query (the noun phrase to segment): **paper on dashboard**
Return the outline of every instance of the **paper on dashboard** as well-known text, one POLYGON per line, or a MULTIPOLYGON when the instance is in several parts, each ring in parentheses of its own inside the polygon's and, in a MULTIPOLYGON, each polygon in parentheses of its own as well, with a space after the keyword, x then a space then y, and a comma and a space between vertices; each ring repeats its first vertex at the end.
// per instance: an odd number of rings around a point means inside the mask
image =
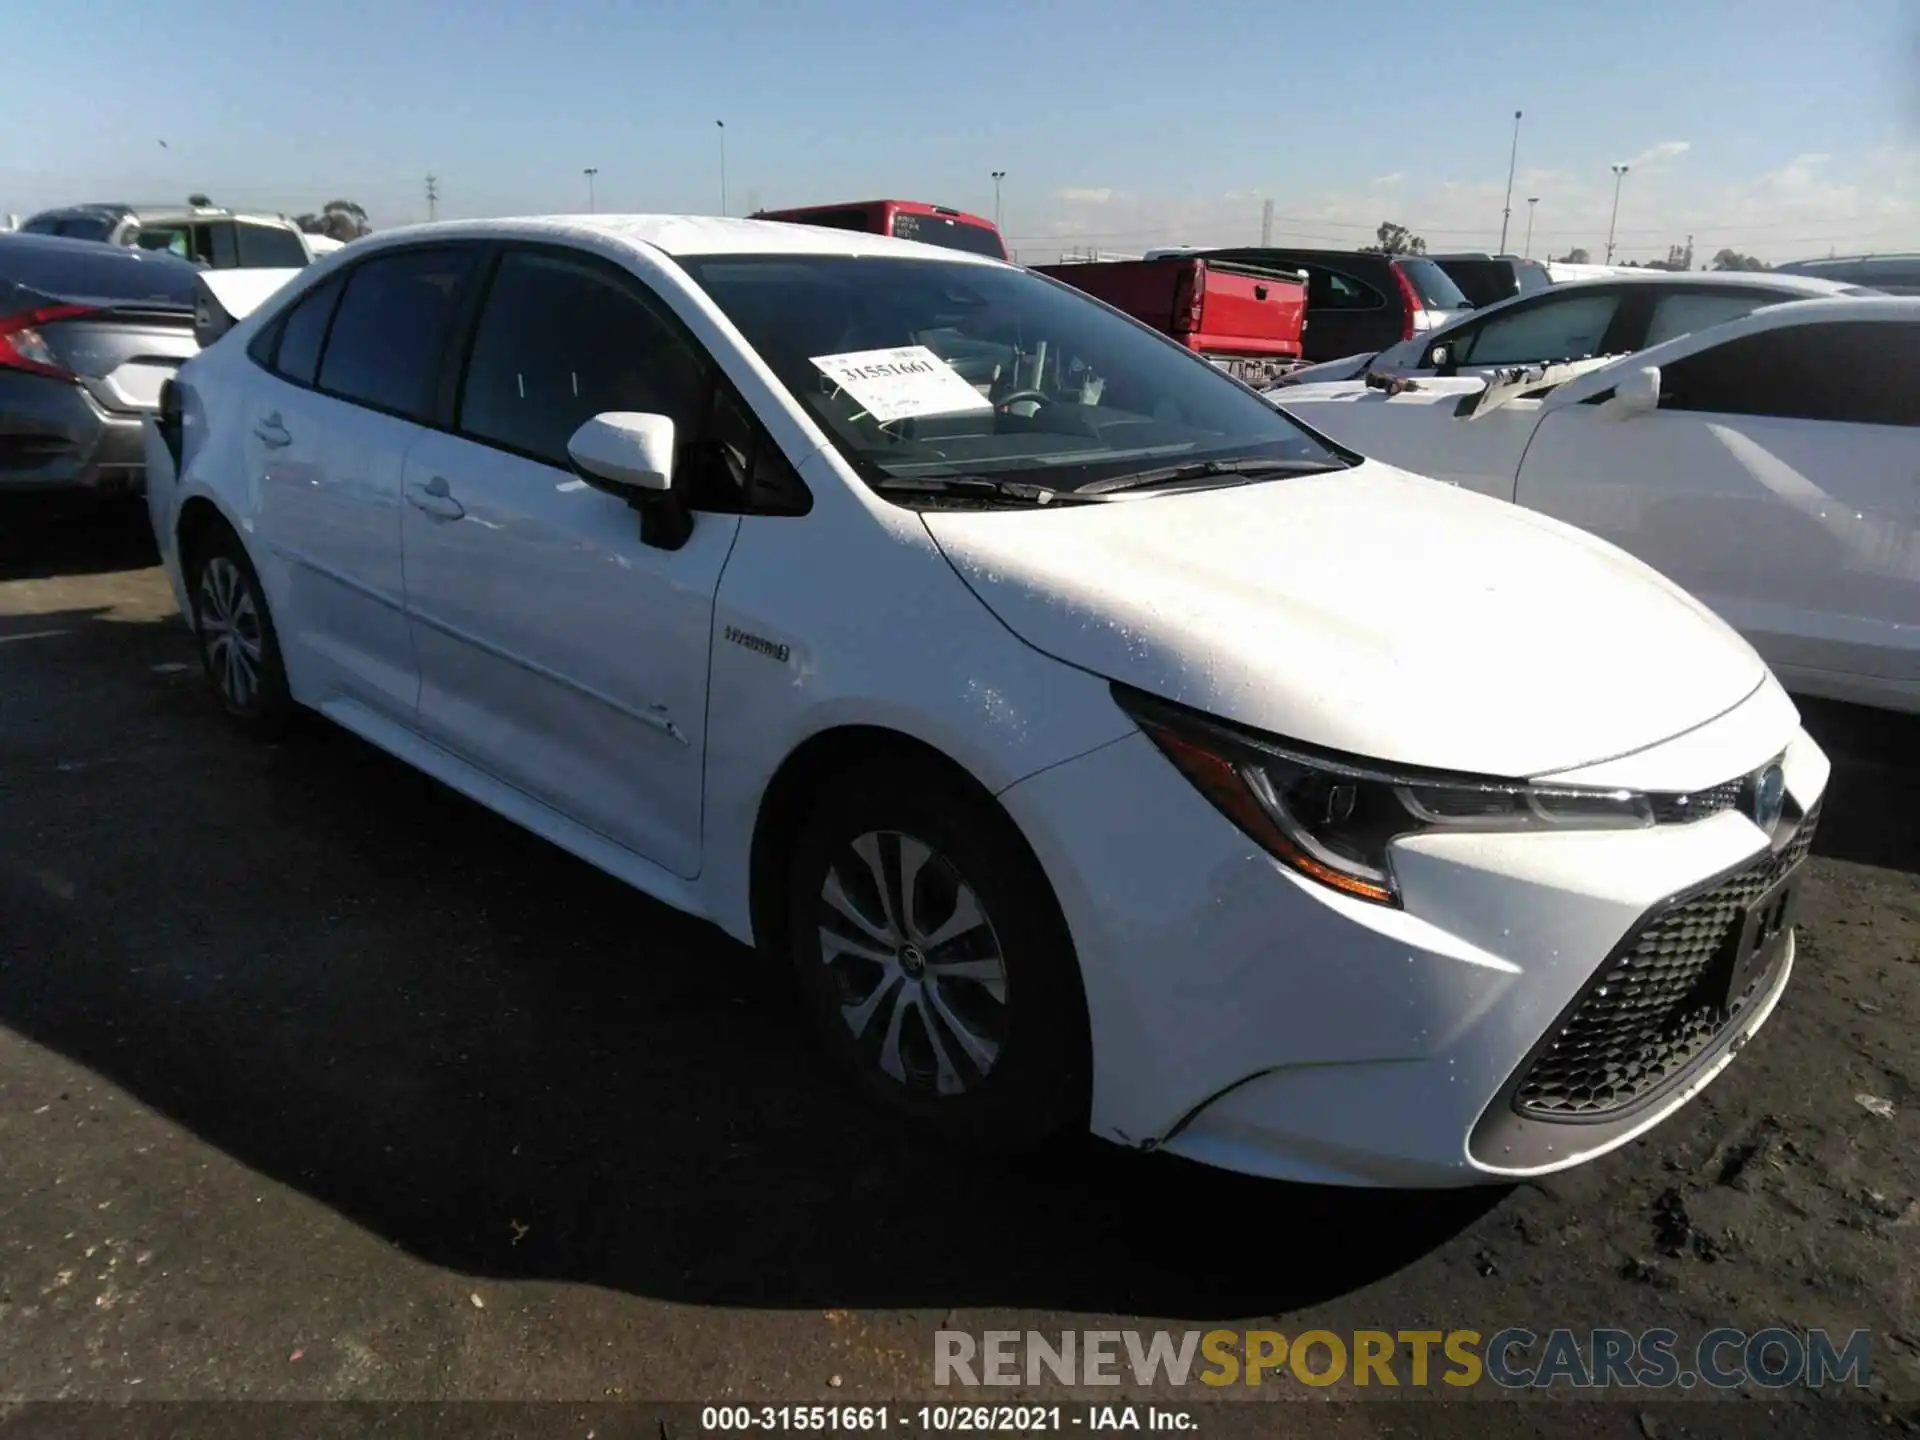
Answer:
POLYGON ((991 410, 993 403, 925 346, 910 346, 812 357, 811 362, 881 423, 913 417, 991 410))

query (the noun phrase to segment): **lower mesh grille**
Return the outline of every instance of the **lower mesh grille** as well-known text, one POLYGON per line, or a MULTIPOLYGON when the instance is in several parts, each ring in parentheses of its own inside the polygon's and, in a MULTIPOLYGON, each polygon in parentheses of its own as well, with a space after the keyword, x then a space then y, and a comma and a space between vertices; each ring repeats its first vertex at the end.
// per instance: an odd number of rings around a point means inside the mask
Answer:
POLYGON ((1643 926, 1604 966, 1602 974, 1561 1023, 1553 1040, 1537 1055, 1519 1082, 1513 1104, 1524 1116, 1553 1120, 1601 1118, 1652 1093, 1707 1049, 1773 978, 1761 973, 1724 1009, 1724 997, 1710 993, 1710 976, 1726 942, 1747 908, 1806 857, 1820 816, 1817 802, 1781 852, 1766 855, 1707 890, 1678 903, 1643 926))

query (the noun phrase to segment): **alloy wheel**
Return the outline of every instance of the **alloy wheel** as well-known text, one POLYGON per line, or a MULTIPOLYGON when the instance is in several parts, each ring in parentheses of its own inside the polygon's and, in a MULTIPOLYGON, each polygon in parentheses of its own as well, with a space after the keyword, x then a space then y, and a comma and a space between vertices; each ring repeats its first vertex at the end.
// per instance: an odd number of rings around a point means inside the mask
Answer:
POLYGON ((840 1014, 862 1052, 886 1075, 911 1090, 952 1097, 975 1089, 996 1066, 1007 1038, 1008 973, 998 936, 977 895, 954 864, 923 841, 895 831, 871 831, 858 835, 828 870, 820 895, 820 959, 830 970, 838 992, 840 1014))
POLYGON ((229 707, 243 712, 251 708, 259 697, 263 642, 262 616, 250 582, 233 560, 222 554, 212 557, 201 571, 196 619, 209 669, 229 707))

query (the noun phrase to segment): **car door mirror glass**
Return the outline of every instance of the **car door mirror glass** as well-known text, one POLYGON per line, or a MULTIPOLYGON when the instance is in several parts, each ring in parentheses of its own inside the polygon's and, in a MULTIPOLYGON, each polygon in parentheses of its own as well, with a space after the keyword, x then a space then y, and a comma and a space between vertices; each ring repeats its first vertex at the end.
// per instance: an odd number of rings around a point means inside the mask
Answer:
POLYGON ((1430 365, 1436 369, 1445 369, 1451 362, 1451 347, 1447 344, 1436 344, 1430 352, 1430 365))
POLYGON ((1614 396, 1608 407, 1622 419, 1650 413, 1658 409, 1661 389, 1659 368, 1650 366, 1637 368, 1622 376, 1614 388, 1614 396))
POLYGON ((627 412, 602 412, 583 423, 568 440, 568 456, 587 480, 614 487, 634 501, 668 494, 672 487, 675 434, 674 420, 662 415, 627 412))

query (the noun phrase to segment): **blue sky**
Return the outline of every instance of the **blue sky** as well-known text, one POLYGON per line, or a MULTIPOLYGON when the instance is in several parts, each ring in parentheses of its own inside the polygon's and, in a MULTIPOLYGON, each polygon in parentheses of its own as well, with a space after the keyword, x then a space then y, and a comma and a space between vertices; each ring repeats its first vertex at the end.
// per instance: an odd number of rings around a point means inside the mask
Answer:
POLYGON ((726 121, 729 208, 894 195, 993 211, 992 169, 1005 169, 1004 227, 1031 259, 1075 243, 1126 251, 1152 243, 1257 240, 1262 199, 1274 200, 1277 236, 1357 244, 1384 217, 1408 222, 1438 249, 1497 243, 1514 108, 1523 110, 1512 247, 1519 248, 1529 194, 1540 195, 1534 250, 1604 246, 1615 161, 1632 161, 1617 222, 1624 255, 1656 254, 1688 234, 1782 259, 1829 249, 1920 247, 1920 5, 1911 0, 1847 0, 1847 4, 1618 0, 1574 7, 1504 0, 1349 5, 975 0, 966 4, 710 0, 698 5, 321 0, 270 7, 230 0, 105 0, 88 6, 22 5, 10 20, 9 125, 0 130, 0 209, 22 213, 71 199, 176 199, 201 189, 221 203, 294 212, 340 194, 362 201, 380 225, 424 218, 423 177, 437 175, 443 216, 584 209, 588 166, 594 166, 599 209, 716 211, 720 204, 719 118, 726 121))

